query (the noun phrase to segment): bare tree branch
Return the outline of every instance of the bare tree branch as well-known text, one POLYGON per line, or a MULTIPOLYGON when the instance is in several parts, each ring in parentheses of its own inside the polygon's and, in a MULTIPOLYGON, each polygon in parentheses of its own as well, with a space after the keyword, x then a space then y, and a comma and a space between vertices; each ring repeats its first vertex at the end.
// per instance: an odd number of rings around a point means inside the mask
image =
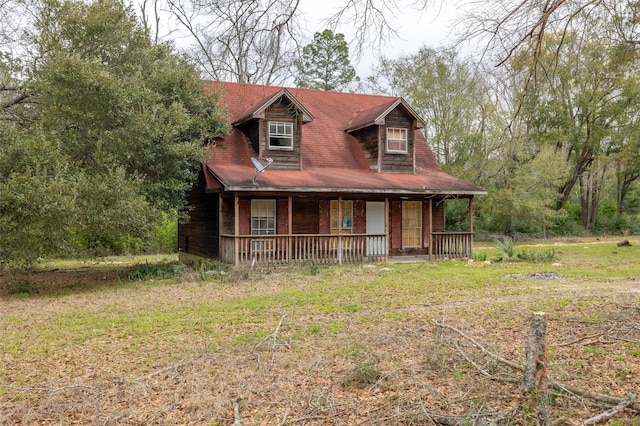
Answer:
POLYGON ((297 24, 299 0, 242 1, 236 0, 212 1, 169 0, 169 7, 173 17, 183 29, 187 31, 193 41, 191 53, 206 76, 218 80, 265 84, 275 84, 291 77, 290 72, 295 53, 298 48, 299 28, 297 24))

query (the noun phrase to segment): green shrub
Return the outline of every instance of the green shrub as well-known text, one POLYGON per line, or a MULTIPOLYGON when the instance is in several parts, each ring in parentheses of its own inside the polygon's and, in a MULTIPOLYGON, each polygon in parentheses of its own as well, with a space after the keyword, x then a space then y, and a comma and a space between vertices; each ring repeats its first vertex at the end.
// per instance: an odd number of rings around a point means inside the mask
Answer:
POLYGON ((480 251, 474 251, 473 254, 473 260, 478 261, 486 261, 487 259, 487 252, 484 250, 480 251))
POLYGON ((158 226, 154 229, 152 237, 149 243, 149 249, 155 252, 164 253, 172 253, 177 251, 178 247, 178 221, 177 214, 164 214, 162 220, 158 226))
MULTIPOLYGON (((185 265, 181 263, 174 263, 150 264, 146 262, 143 264, 136 265, 130 269, 126 276, 129 281, 147 281, 156 279, 159 280, 171 279, 177 276, 181 270, 185 268, 185 265)), ((122 275, 118 277, 122 280, 122 275)))
POLYGON ((535 263, 548 263, 556 260, 557 256, 557 250, 554 248, 547 248, 542 250, 532 250, 522 249, 520 253, 518 253, 517 257, 523 260, 535 263))

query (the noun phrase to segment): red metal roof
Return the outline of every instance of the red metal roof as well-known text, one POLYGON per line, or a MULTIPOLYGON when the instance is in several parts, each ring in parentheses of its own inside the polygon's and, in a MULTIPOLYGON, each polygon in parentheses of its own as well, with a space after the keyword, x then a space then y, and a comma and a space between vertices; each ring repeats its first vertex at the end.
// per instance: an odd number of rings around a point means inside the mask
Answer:
MULTIPOLYGON (((332 92, 295 88, 287 88, 288 92, 313 116, 313 120, 302 126, 302 170, 278 170, 269 168, 258 176, 257 182, 253 184, 254 168, 251 159, 251 151, 244 135, 237 129, 233 128, 223 141, 210 150, 205 161, 207 170, 214 176, 226 190, 239 191, 336 192, 470 195, 487 193, 484 189, 444 173, 420 131, 415 132, 416 174, 379 173, 371 169, 357 140, 344 130, 377 116, 400 98, 385 96, 332 92)), ((222 91, 221 104, 227 108, 228 119, 232 122, 242 119, 263 106, 265 102, 283 89, 278 87, 234 83, 208 82, 205 90, 222 91)), ((216 190, 215 185, 209 185, 209 190, 216 190)))

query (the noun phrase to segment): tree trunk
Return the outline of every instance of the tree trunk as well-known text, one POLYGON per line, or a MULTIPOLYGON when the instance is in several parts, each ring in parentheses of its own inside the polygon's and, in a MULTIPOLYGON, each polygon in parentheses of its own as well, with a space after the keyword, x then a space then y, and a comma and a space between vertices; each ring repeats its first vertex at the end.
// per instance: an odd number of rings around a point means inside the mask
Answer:
POLYGON ((543 312, 534 312, 532 316, 528 342, 526 349, 526 357, 525 361, 523 381, 522 385, 525 391, 529 393, 538 409, 538 425, 547 426, 551 426, 550 415, 548 405, 548 379, 546 361, 546 345, 545 341, 546 331, 547 314, 543 312))

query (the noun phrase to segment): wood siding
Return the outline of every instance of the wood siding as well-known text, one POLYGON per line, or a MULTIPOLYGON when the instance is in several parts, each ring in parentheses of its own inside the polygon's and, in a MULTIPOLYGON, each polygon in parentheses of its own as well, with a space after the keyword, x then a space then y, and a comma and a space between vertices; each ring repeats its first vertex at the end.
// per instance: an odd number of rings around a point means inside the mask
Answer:
POLYGON ((300 199, 293 199, 292 204, 293 202, 292 234, 319 234, 320 220, 320 204, 318 200, 304 198, 300 199))
POLYGON ((353 217, 353 233, 358 234, 364 234, 366 231, 366 202, 360 199, 358 200, 354 200, 353 217))
POLYGON ((201 173, 189 196, 189 203, 192 208, 188 213, 189 217, 189 221, 178 224, 178 244, 179 250, 183 252, 205 257, 215 258, 219 256, 219 239, 220 235, 218 227, 219 219, 219 202, 218 194, 205 193, 204 175, 201 173))
POLYGON ((385 122, 385 126, 382 126, 380 138, 381 165, 380 170, 381 173, 414 173, 414 130, 413 119, 404 113, 399 106, 386 116, 385 122), (386 128, 405 128, 408 130, 407 135, 407 154, 386 153, 386 128))
POLYGON ((319 201, 319 234, 328 234, 331 232, 330 221, 330 201, 328 200, 324 199, 319 201))
POLYGON ((238 128, 244 134, 246 138, 252 153, 252 155, 259 155, 259 151, 260 133, 260 127, 258 121, 252 121, 238 128))
POLYGON ((289 198, 280 198, 276 200, 276 234, 289 234, 288 211, 288 206, 289 198))
POLYGON ((301 135, 301 130, 302 122, 301 117, 297 117, 293 109, 293 105, 283 100, 281 100, 271 105, 265 112, 265 119, 260 121, 259 127, 260 131, 260 146, 259 155, 264 158, 269 157, 273 159, 272 169, 287 170, 301 170, 302 166, 300 153, 302 140, 301 135), (293 149, 269 149, 269 121, 293 122, 293 149))
POLYGON ((221 210, 222 219, 221 222, 221 234, 234 234, 235 232, 234 212, 235 210, 233 197, 222 197, 221 210))
POLYGON ((442 200, 437 200, 433 202, 433 228, 432 232, 445 232, 446 228, 445 218, 446 208, 446 200, 440 199, 442 200))
POLYGON ((402 249, 402 204, 401 200, 392 200, 391 202, 389 214, 390 214, 389 220, 390 226, 391 239, 391 244, 390 248, 399 250, 402 249))
POLYGON ((251 235, 251 201, 247 199, 238 199, 238 209, 239 231, 239 235, 251 235))
POLYGON ((367 128, 358 130, 352 134, 357 139, 367 161, 372 169, 379 170, 379 153, 380 145, 379 141, 380 135, 379 126, 372 126, 367 128))

